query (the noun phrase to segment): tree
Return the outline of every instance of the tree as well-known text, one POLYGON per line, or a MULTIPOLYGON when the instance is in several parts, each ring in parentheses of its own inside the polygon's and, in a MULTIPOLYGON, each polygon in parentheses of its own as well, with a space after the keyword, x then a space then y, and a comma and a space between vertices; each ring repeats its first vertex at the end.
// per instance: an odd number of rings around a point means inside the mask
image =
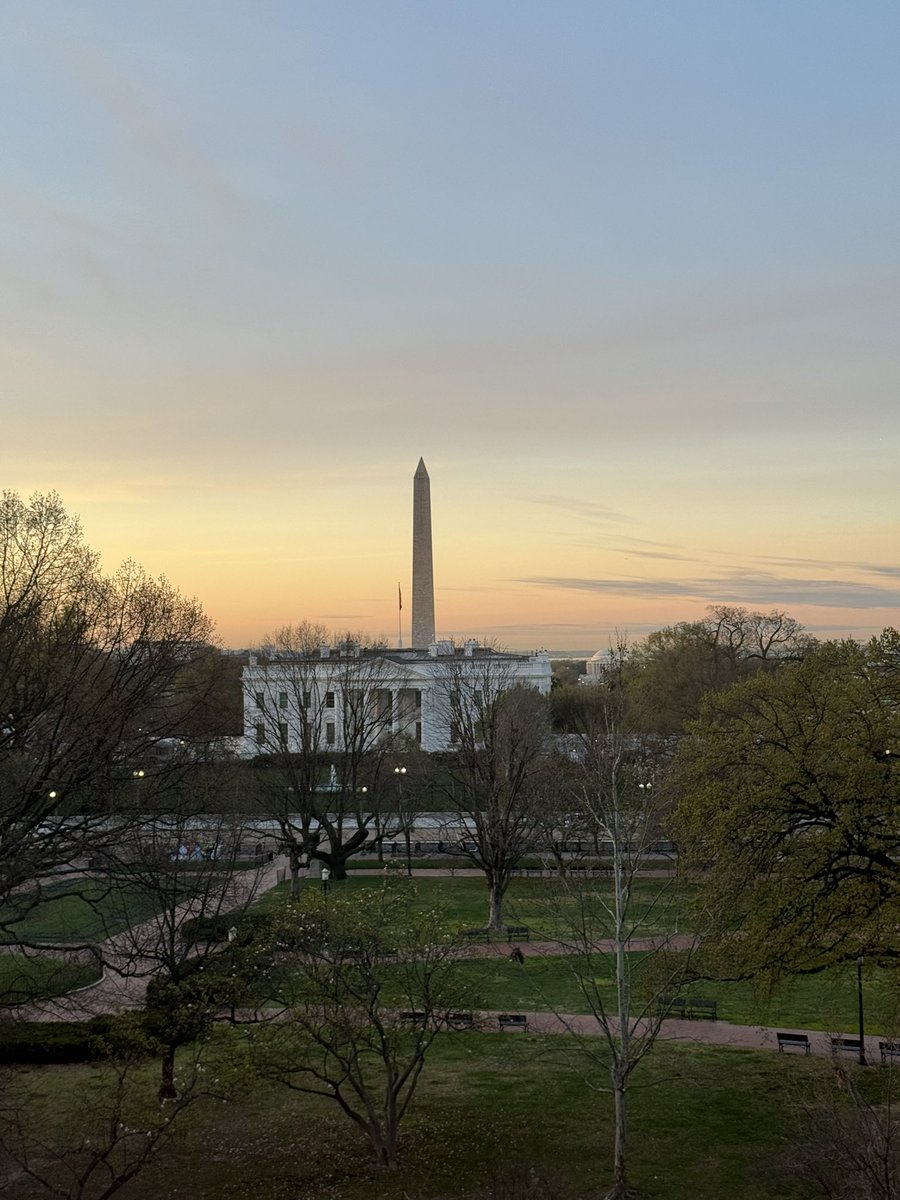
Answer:
MULTIPOLYGON (((109 840, 108 814, 133 799, 134 764, 153 761, 202 699, 196 678, 208 687, 209 673, 197 677, 187 686, 190 665, 208 655, 211 624, 195 600, 185 599, 164 579, 152 580, 137 565, 127 562, 112 577, 101 573, 98 557, 85 546, 78 521, 65 511, 57 495, 35 495, 27 503, 9 491, 0 502, 0 905, 15 892, 20 912, 25 884, 36 902, 41 897, 34 881, 49 881, 109 840)), ((184 765, 187 755, 172 755, 165 771, 174 775, 184 765)), ((157 761, 157 775, 163 777, 163 761, 157 761)))
POLYGON ((690 968, 690 947, 674 942, 666 925, 675 900, 675 879, 662 880, 650 900, 638 895, 637 880, 651 844, 660 838, 668 810, 659 745, 637 734, 630 724, 626 683, 628 660, 627 647, 622 643, 611 652, 608 666, 599 684, 584 688, 580 705, 570 704, 567 711, 571 724, 570 757, 558 770, 569 799, 567 807, 610 863, 610 889, 597 888, 569 872, 561 873, 558 894, 548 903, 582 996, 600 1026, 600 1038, 570 1030, 587 1065, 584 1077, 592 1090, 612 1092, 615 1107, 614 1182, 608 1200, 621 1200, 628 1195, 628 1091, 634 1071, 654 1045, 671 998, 686 979, 690 968), (601 980, 611 975, 614 982, 614 1001, 608 1000, 601 980))
POLYGON ((696 717, 705 694, 722 690, 753 673, 773 670, 786 662, 799 661, 815 644, 800 624, 779 609, 766 614, 734 606, 710 605, 707 617, 699 621, 679 623, 650 634, 643 644, 629 654, 627 682, 632 701, 646 731, 659 734, 680 732, 685 721, 696 717))
POLYGON ((521 858, 533 845, 540 818, 549 763, 549 725, 546 701, 534 688, 510 684, 511 677, 502 659, 493 658, 448 661, 441 690, 456 749, 449 754, 433 756, 435 790, 445 792, 451 814, 445 823, 450 846, 470 859, 485 874, 489 895, 489 928, 500 931, 503 927, 503 902, 513 871, 521 858))
POLYGON ((390 663, 375 646, 366 647, 349 636, 329 644, 323 627, 303 623, 269 636, 251 668, 256 736, 264 757, 260 759, 258 777, 264 810, 276 822, 289 858, 294 898, 298 894, 300 863, 310 856, 328 865, 335 879, 345 878, 347 860, 362 849, 370 838, 385 794, 392 785, 388 778, 393 760, 403 752, 404 738, 394 730, 390 663))
POLYGON ((0 1075, 0 1150, 4 1180, 0 1190, 11 1195, 52 1196, 62 1200, 108 1200, 139 1174, 179 1129, 184 1116, 199 1100, 217 1090, 202 1071, 199 1053, 183 1064, 183 1083, 176 1100, 161 1108, 146 1086, 145 1058, 155 1050, 135 1014, 111 1022, 107 1034, 96 1038, 95 1056, 88 1068, 71 1068, 62 1076, 57 1068, 8 1071, 0 1075), (48 1086, 47 1072, 55 1070, 54 1086, 48 1086))
POLYGON ((141 896, 153 915, 101 946, 105 967, 127 981, 136 979, 146 983, 143 1025, 159 1054, 161 1069, 159 1100, 176 1100, 175 1063, 178 1049, 206 1035, 218 1010, 231 996, 231 980, 220 955, 226 921, 237 926, 259 891, 264 868, 239 869, 237 863, 246 834, 241 822, 188 810, 151 820, 132 830, 129 843, 121 845, 116 860, 106 860, 105 873, 110 885, 141 896))
POLYGON ((862 1086, 858 1073, 846 1064, 834 1059, 829 1078, 815 1080, 797 1099, 799 1133, 791 1149, 786 1174, 798 1183, 797 1195, 807 1197, 811 1194, 829 1200, 895 1200, 900 1192, 900 1121, 897 1114, 895 1068, 889 1068, 875 1083, 875 1098, 862 1086))
POLYGON ((864 648, 851 641, 826 643, 805 658, 775 674, 757 673, 724 693, 708 697, 678 752, 676 778, 680 794, 678 829, 680 849, 703 869, 703 902, 716 919, 714 944, 733 973, 751 973, 756 970, 816 972, 835 962, 865 955, 895 958, 900 875, 897 852, 900 775, 893 766, 900 743, 900 671, 897 666, 898 634, 890 629, 864 648))
POLYGON ((468 988, 456 968, 458 946, 444 931, 440 913, 417 910, 414 891, 405 880, 391 879, 375 892, 324 897, 306 891, 298 904, 287 906, 274 916, 272 935, 277 952, 272 998, 280 1004, 278 1019, 250 1034, 253 1057, 260 1072, 292 1089, 328 1098, 367 1136, 380 1167, 393 1167, 398 1159, 400 1126, 409 1109, 435 1036, 447 1026, 450 1013, 472 1003, 468 988), (404 1021, 404 1009, 413 1017, 404 1021))

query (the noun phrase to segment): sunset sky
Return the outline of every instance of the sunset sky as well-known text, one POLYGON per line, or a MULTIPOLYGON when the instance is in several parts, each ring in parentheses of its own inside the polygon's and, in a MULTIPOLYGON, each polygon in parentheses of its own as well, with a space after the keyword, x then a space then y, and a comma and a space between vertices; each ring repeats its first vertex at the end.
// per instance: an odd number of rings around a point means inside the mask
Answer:
POLYGON ((202 601, 226 646, 249 646, 275 627, 304 618, 396 638, 398 580, 409 596, 412 476, 421 454, 431 474, 438 633, 575 652, 606 647, 615 628, 636 637, 721 602, 787 610, 820 636, 864 635, 900 620, 900 9, 895 0, 253 0, 6 1, 0 8, 0 458, 2 485, 24 494, 57 489, 110 569, 129 556, 202 601))

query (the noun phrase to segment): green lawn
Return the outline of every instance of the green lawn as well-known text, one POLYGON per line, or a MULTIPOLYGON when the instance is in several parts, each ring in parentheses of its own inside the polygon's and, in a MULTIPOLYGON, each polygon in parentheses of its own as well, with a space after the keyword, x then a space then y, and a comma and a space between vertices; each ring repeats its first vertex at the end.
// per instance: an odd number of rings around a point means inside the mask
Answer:
MULTIPOLYGON (((805 1028, 833 1032, 853 1032, 857 1027, 857 999, 855 967, 848 966, 815 976, 786 981, 773 995, 767 995, 750 983, 697 982, 686 989, 686 994, 719 1000, 719 1019, 739 1024, 805 1028)), ((504 958, 468 961, 460 968, 471 977, 488 1010, 515 1009, 521 1011, 552 1010, 565 1013, 582 1013, 590 1011, 566 956, 550 956, 542 958, 528 957, 522 967, 504 958)), ((897 972, 872 970, 864 984, 864 1006, 868 1033, 891 1033, 899 1029, 896 1018, 900 980, 897 972)), ((612 960, 605 955, 597 960, 597 975, 604 1004, 613 1005, 612 960)))
MULTIPOLYGON (((463 1033, 442 1035, 432 1050, 415 1102, 403 1126, 400 1167, 386 1174, 373 1169, 364 1139, 332 1103, 247 1078, 232 1102, 206 1101, 193 1113, 182 1135, 164 1149, 157 1161, 121 1193, 126 1200, 190 1199, 199 1200, 283 1200, 323 1197, 345 1200, 481 1200, 528 1195, 536 1200, 588 1200, 609 1185, 612 1142, 612 1101, 608 1095, 591 1090, 580 1075, 583 1062, 570 1039, 463 1033), (529 1178, 534 1190, 498 1191, 495 1182, 529 1178)), ((643 1200, 764 1200, 788 1194, 787 1175, 796 1156, 798 1095, 817 1080, 827 1087, 829 1063, 755 1052, 659 1044, 637 1073, 630 1108, 631 1182, 643 1200)), ((80 1102, 86 1086, 97 1087, 96 1068, 41 1068, 57 1130, 94 1117, 80 1102)), ((35 1068, 16 1077, 23 1089, 38 1074, 35 1068)), ((146 1088, 155 1086, 157 1068, 147 1068, 146 1088)), ((24 1181, 16 1196, 32 1200, 24 1181)), ((812 1190, 801 1188, 793 1197, 812 1197, 812 1190)), ((238 1034, 229 1031, 222 1039, 223 1048, 238 1034)))
MULTIPOLYGON (((572 909, 573 902, 553 879, 518 877, 512 880, 506 898, 505 917, 508 924, 528 924, 534 939, 555 938, 564 932, 564 914, 572 909)), ((488 917, 488 896, 486 884, 482 878, 441 876, 434 878, 415 878, 413 882, 423 907, 439 907, 445 912, 448 927, 455 929, 477 928, 485 925, 488 917)), ((639 879, 635 888, 634 922, 641 937, 672 930, 686 932, 690 930, 689 906, 693 892, 685 886, 675 887, 669 880, 639 879)), ((332 888, 351 890, 382 887, 382 877, 352 875, 345 880, 332 884, 332 888)), ((261 899, 259 907, 264 908, 282 902, 288 893, 288 884, 281 884, 261 899)), ((586 891, 610 899, 612 886, 604 879, 584 881, 586 891)))
POLYGON ((0 1006, 11 1006, 61 995, 99 979, 100 973, 97 967, 93 965, 62 961, 48 956, 35 956, 18 953, 0 953, 0 1006))
MULTIPOLYGON (((771 995, 753 983, 696 982, 687 994, 719 1000, 719 1018, 741 1024, 818 1029, 830 1032, 851 1032, 857 1028, 857 1006, 855 966, 845 966, 820 975, 788 981, 771 995)), ((551 956, 540 960, 529 956, 523 968, 503 958, 473 961, 466 966, 488 1009, 547 1010, 576 1013, 590 1011, 564 956, 551 956)), ((416 895, 423 906, 442 908, 448 927, 456 930, 482 926, 486 915, 486 887, 478 877, 415 878, 416 895)), ((558 887, 552 881, 533 878, 515 878, 508 893, 507 920, 530 925, 534 941, 561 933, 560 921, 548 906, 558 887)), ((900 977, 897 972, 866 970, 864 993, 867 1029, 872 1032, 900 1031, 900 977)), ((667 898, 671 888, 667 881, 641 879, 636 886, 637 914, 647 919, 642 933, 659 932, 662 922, 647 914, 661 894, 667 898)), ((667 925, 683 931, 690 921, 680 912, 690 903, 691 893, 684 888, 672 895, 675 904, 666 907, 667 925)), ((381 878, 355 876, 335 885, 335 889, 363 890, 382 886, 381 878)), ((280 886, 260 901, 263 906, 284 902, 286 887, 280 886)), ((608 976, 611 966, 609 959, 599 955, 597 975, 608 976)), ((608 978, 601 986, 611 1002, 612 985, 608 978)), ((595 881, 602 895, 608 895, 608 884, 595 881)))
MULTIPOLYGON (((82 878, 48 886, 44 891, 41 901, 20 920, 8 926, 0 936, 3 941, 67 942, 100 941, 151 917, 158 908, 158 899, 139 887, 113 886, 94 879, 82 878)), ((5 913, 0 912, 0 917, 9 916, 9 907, 5 913)))

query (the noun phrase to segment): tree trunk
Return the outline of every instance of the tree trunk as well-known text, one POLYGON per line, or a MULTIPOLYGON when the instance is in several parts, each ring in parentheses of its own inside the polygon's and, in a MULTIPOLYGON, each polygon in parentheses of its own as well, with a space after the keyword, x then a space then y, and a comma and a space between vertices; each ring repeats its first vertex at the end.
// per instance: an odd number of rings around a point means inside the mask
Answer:
POLYGON ((628 1195, 626 1176, 627 1123, 626 1118, 626 1085, 631 1063, 630 1030, 629 1024, 631 991, 627 949, 628 930, 626 925, 627 903, 624 857, 619 831, 616 826, 613 836, 613 875, 615 918, 615 977, 617 997, 618 1033, 618 1046, 614 1052, 614 1060, 611 1071, 615 1104, 614 1184, 607 1200, 624 1200, 628 1195))
POLYGON ((290 890, 290 896, 292 901, 296 901, 299 897, 300 891, 300 881, 299 877, 300 865, 300 853, 296 848, 292 848, 290 852, 290 877, 291 881, 290 890))
POLYGON ((488 926, 492 931, 503 932, 503 904, 505 889, 497 878, 489 875, 488 879, 489 895, 489 917, 488 926))
POLYGON ((612 1190, 608 1193, 607 1200, 627 1200, 628 1194, 626 1171, 626 1138, 627 1132, 626 1109, 626 1084, 624 1078, 616 1078, 614 1082, 615 1124, 614 1165, 614 1182, 612 1190))
POLYGON ((389 1170, 395 1169, 397 1162, 397 1151, 398 1131, 395 1124, 388 1120, 384 1127, 379 1123, 371 1120, 368 1124, 368 1131, 376 1156, 379 1165, 382 1169, 389 1170))
POLYGON ((164 1050, 161 1066, 161 1083, 158 1092, 158 1100, 162 1102, 177 1099, 177 1092, 174 1080, 176 1047, 170 1046, 164 1050))

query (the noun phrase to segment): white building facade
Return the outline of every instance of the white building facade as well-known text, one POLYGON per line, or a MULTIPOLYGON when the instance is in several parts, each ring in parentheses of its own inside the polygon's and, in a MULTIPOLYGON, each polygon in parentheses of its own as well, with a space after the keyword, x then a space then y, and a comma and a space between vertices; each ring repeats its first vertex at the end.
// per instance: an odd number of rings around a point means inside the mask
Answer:
POLYGON ((476 709, 498 694, 516 686, 530 687, 545 695, 551 690, 551 667, 546 651, 524 654, 501 652, 468 640, 464 645, 438 641, 426 649, 365 648, 356 644, 324 645, 313 653, 254 653, 243 671, 244 734, 239 752, 245 757, 276 752, 295 753, 305 749, 340 752, 361 738, 373 741, 383 737, 405 737, 428 752, 451 750, 457 738, 454 719, 462 704, 476 709))

